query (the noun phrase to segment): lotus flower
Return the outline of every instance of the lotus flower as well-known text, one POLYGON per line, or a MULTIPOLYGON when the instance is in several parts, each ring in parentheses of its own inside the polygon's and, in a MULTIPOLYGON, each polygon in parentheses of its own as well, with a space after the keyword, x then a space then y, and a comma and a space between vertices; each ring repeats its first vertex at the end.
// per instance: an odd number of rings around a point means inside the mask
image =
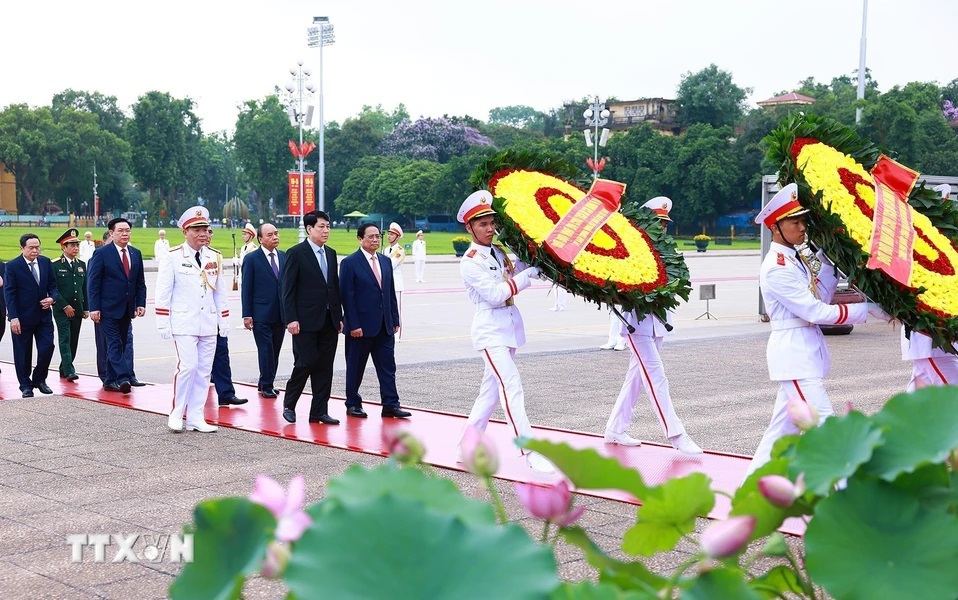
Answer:
POLYGON ((747 516, 735 516, 713 524, 706 529, 701 536, 700 545, 705 553, 714 558, 721 559, 737 554, 746 546, 756 525, 756 517, 749 515, 747 516))
POLYGON ((498 470, 499 462, 497 453, 493 444, 489 438, 474 425, 469 425, 466 429, 460 444, 461 459, 463 463, 471 473, 481 476, 491 476, 498 470))
POLYGON ((289 546, 285 543, 274 540, 268 544, 266 551, 266 557, 261 569, 261 573, 265 578, 275 579, 279 578, 285 570, 290 558, 291 554, 289 546))
POLYGON ((816 409, 811 405, 800 398, 793 397, 788 401, 787 408, 787 414, 789 418, 796 427, 804 432, 819 426, 819 415, 816 409))
POLYGON ((795 483, 792 483, 788 478, 778 475, 771 475, 760 478, 757 483, 759 491, 771 504, 780 508, 786 508, 792 505, 796 499, 802 495, 805 491, 804 480, 804 474, 800 474, 795 483))
POLYGON ((391 457, 401 464, 408 465, 412 465, 420 463, 425 454, 425 449, 418 439, 404 427, 388 427, 384 426, 382 430, 382 436, 383 444, 391 457))
POLYGON ((312 522, 311 517, 303 510, 305 499, 305 481, 302 475, 297 475, 290 481, 288 490, 284 489, 278 482, 266 475, 259 475, 256 480, 254 491, 249 497, 252 502, 260 504, 269 510, 277 520, 276 539, 282 542, 289 542, 297 540, 312 522))
POLYGON ((566 528, 580 518, 584 511, 584 507, 573 508, 571 491, 566 481, 562 479, 559 483, 549 486, 545 486, 537 484, 516 482, 515 486, 518 498, 529 513, 533 516, 566 528))

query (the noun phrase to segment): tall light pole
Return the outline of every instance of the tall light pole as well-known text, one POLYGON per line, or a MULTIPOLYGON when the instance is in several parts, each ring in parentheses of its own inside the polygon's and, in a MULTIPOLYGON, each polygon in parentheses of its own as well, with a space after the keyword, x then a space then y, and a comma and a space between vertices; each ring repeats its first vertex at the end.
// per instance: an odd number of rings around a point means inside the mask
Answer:
MULTIPOLYGON (((866 67, 866 40, 867 18, 867 0, 863 0, 863 10, 862 31, 860 45, 860 58, 858 78, 857 98, 860 100, 864 99, 866 67)), ((856 110, 856 124, 859 124, 862 114, 862 109, 860 105, 856 110)))
POLYGON ((606 109, 605 105, 599 101, 599 99, 596 95, 595 102, 583 112, 586 128, 584 131, 587 147, 594 147, 594 158, 591 165, 594 178, 598 179, 598 175, 602 168, 599 164, 598 150, 600 146, 604 147, 608 141, 609 130, 604 127, 608 122, 610 111, 606 109), (600 126, 602 129, 601 136, 599 132, 600 126))
MULTIPOLYGON (((309 80, 311 73, 309 69, 303 67, 303 61, 299 60, 296 67, 292 67, 289 72, 294 78, 286 84, 286 89, 290 95, 290 103, 288 109, 292 125, 298 125, 299 135, 299 148, 303 147, 303 130, 304 122, 308 125, 312 115, 311 106, 304 110, 304 94, 308 98, 316 89, 309 80)), ((298 238, 300 242, 305 240, 305 230, 303 221, 304 213, 304 154, 300 151, 297 155, 299 164, 299 233, 298 238)))
POLYGON ((325 174, 324 151, 324 124, 323 83, 323 47, 334 43, 335 39, 333 25, 329 23, 328 17, 324 16, 313 17, 313 26, 308 28, 307 33, 308 48, 320 47, 319 96, 319 125, 318 204, 318 209, 325 212, 325 174))

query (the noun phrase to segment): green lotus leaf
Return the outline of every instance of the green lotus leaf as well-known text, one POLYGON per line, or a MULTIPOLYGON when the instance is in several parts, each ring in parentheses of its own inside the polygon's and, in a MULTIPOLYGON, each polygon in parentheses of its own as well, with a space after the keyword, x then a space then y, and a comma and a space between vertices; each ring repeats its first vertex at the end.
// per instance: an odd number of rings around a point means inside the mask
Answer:
POLYGON ((644 497, 642 506, 638 508, 637 521, 624 535, 622 546, 624 552, 634 555, 651 556, 657 552, 672 550, 684 536, 694 531, 697 516, 707 515, 715 505, 714 493, 710 488, 710 479, 702 473, 694 473, 681 478, 671 479, 660 485, 649 489, 644 497))
POLYGON ((861 465, 869 461, 876 449, 882 442, 882 430, 865 415, 854 411, 845 416, 828 418, 822 425, 805 433, 798 441, 795 456, 789 468, 790 479, 795 480, 799 474, 804 473, 806 488, 817 495, 824 495, 841 479, 851 477, 861 465))
MULTIPOLYGON (((355 464, 341 475, 329 481, 323 504, 364 502, 376 496, 391 495, 421 502, 433 510, 461 518, 468 522, 491 524, 497 522, 492 506, 487 502, 465 497, 459 489, 451 480, 427 476, 419 469, 403 468, 390 464, 384 464, 371 469, 355 464)), ((311 508, 307 510, 316 518, 323 511, 324 507, 311 508)))
POLYGON ((583 582, 573 583, 565 582, 550 596, 550 600, 659 600, 656 594, 652 592, 641 592, 634 590, 621 590, 617 586, 605 583, 597 584, 590 582, 583 582))
POLYGON ((264 507, 245 498, 224 498, 201 502, 194 510, 193 543, 193 562, 187 563, 169 588, 171 600, 223 600, 240 598, 246 576, 258 571, 265 555, 267 545, 272 538, 277 523, 273 515, 264 507))
POLYGON ((857 479, 849 482, 847 489, 833 493, 819 503, 805 534, 806 566, 812 579, 827 590, 832 597, 847 600, 900 600, 904 598, 927 600, 954 600, 958 589, 958 521, 945 511, 924 509, 913 495, 882 481, 857 479))
POLYGON ((558 586, 552 548, 535 543, 519 525, 508 524, 504 526, 471 522, 434 510, 423 502, 386 494, 361 502, 332 504, 297 542, 286 573, 287 586, 297 599, 332 598, 339 600, 374 600, 380 598, 395 600, 421 600, 425 598, 545 598, 558 586))
POLYGON ((958 401, 958 389, 951 387, 939 387, 935 386, 921 389, 911 394, 900 394, 890 399, 881 411, 873 416, 874 422, 885 428, 884 444, 876 450, 873 459, 865 466, 868 472, 890 482, 903 473, 910 472, 922 464, 943 462, 953 448, 958 447, 958 412, 954 409, 958 401))
POLYGON ((774 598, 778 598, 782 597, 784 592, 791 592, 795 594, 805 594, 811 597, 811 590, 807 589, 799 580, 795 572, 790 568, 783 565, 778 565, 765 574, 754 579, 751 584, 753 588, 763 594, 763 597, 774 598))
POLYGON ((565 443, 555 443, 543 440, 526 440, 520 440, 521 446, 540 453, 550 460, 566 476, 576 489, 613 489, 625 491, 638 498, 642 499, 648 489, 639 472, 635 469, 623 466, 617 459, 603 456, 594 449, 575 449, 565 443))
POLYGON ((692 584, 684 590, 680 597, 684 600, 712 600, 723 599, 732 600, 762 600, 763 596, 750 587, 741 571, 733 568, 717 568, 706 572, 692 580, 692 584))
POLYGON ((666 584, 667 579, 650 571, 642 562, 631 562, 621 561, 608 555, 589 538, 587 533, 582 528, 566 528, 561 530, 562 537, 569 543, 579 548, 583 553, 588 564, 599 571, 599 582, 613 584, 621 590, 633 590, 644 593, 651 593, 653 598, 659 589, 666 584))

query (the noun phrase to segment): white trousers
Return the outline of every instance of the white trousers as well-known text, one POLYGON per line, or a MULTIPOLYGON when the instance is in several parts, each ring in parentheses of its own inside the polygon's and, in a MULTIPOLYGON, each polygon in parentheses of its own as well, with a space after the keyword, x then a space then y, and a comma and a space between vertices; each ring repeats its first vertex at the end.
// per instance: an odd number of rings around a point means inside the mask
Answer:
POLYGON ((770 423, 762 438, 746 474, 746 478, 763 465, 770 461, 773 447, 776 441, 784 436, 794 434, 800 431, 791 421, 787 414, 787 404, 791 398, 797 398, 813 406, 819 414, 819 424, 834 413, 832 406, 824 386, 824 380, 820 378, 781 381, 770 423))
POLYGON ((647 393, 655 416, 658 420, 666 439, 685 433, 684 426, 676 414, 670 394, 669 384, 660 355, 663 338, 629 334, 625 336, 625 342, 630 354, 630 363, 625 379, 606 426, 606 432, 620 434, 625 433, 632 421, 634 409, 643 388, 647 393))
POLYGON ((958 385, 958 356, 950 355, 946 357, 923 358, 913 360, 913 369, 912 378, 907 387, 907 392, 911 393, 920 388, 930 386, 958 385))
POLYGON ((216 344, 216 335, 205 336, 173 335, 178 360, 177 370, 174 376, 174 401, 169 420, 171 424, 181 423, 185 412, 188 426, 205 424, 205 406, 209 392, 210 379, 216 344))
POLYGON ((622 329, 623 325, 621 320, 614 312, 610 311, 610 323, 608 339, 606 345, 615 346, 624 343, 624 338, 622 334, 622 329))
POLYGON ((555 293, 554 310, 566 310, 567 291, 564 287, 558 286, 554 286, 555 293))
POLYGON ((480 432, 484 432, 497 405, 501 403, 507 423, 516 437, 531 437, 532 431, 524 406, 524 394, 520 376, 514 361, 516 349, 503 346, 486 349, 482 351, 485 367, 479 392, 465 426, 475 425, 480 432))
POLYGON ((415 260, 415 278, 418 283, 424 281, 425 260, 415 260))

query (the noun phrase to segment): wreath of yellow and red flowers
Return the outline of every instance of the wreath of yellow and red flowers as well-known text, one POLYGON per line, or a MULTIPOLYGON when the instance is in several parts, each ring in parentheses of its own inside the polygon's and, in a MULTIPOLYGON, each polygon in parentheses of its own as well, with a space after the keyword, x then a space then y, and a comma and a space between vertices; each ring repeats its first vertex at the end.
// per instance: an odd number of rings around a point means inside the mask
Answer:
POLYGON ((672 237, 668 235, 653 212, 630 203, 623 195, 621 211, 614 214, 570 265, 559 264, 541 245, 563 215, 586 194, 587 181, 579 170, 561 158, 527 152, 505 151, 489 158, 478 167, 471 180, 474 188, 487 188, 494 196, 493 208, 497 211, 498 238, 522 260, 540 268, 543 274, 576 295, 599 304, 619 304, 626 310, 636 310, 640 316, 651 313, 664 318, 666 311, 678 305, 677 295, 687 300, 691 289, 688 269, 672 237))
POLYGON ((920 185, 915 187, 908 198, 915 234, 912 274, 907 286, 899 284, 880 271, 866 268, 874 219, 875 195, 870 171, 882 153, 878 147, 858 136, 856 132, 833 120, 813 115, 796 115, 786 119, 766 139, 770 147, 769 158, 780 166, 779 174, 780 184, 798 183, 802 204, 809 209, 810 232, 814 240, 848 277, 851 282, 910 330, 917 330, 930 336, 938 347, 953 351, 952 344, 958 337, 958 213, 953 202, 942 202, 939 194, 920 185))

